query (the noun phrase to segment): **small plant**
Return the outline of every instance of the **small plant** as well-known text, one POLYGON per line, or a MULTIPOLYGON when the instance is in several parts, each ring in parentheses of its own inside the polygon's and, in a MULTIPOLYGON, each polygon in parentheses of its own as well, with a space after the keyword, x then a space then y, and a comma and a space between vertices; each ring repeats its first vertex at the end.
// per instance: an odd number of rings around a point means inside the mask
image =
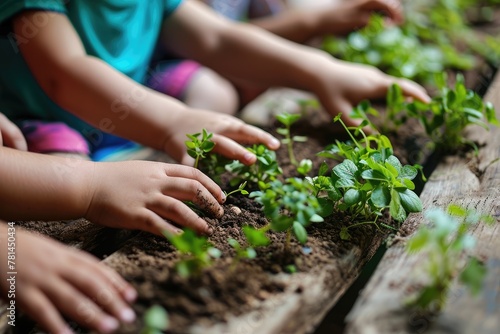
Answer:
POLYGON ((448 209, 448 214, 439 209, 429 210, 425 215, 431 224, 427 226, 421 226, 414 236, 408 241, 407 251, 411 253, 424 252, 427 260, 422 268, 428 277, 428 281, 415 297, 409 301, 411 306, 432 312, 441 310, 445 303, 447 293, 454 277, 458 276, 460 281, 464 284, 474 293, 478 293, 481 289, 486 270, 480 261, 468 254, 475 244, 475 239, 468 232, 469 228, 481 221, 491 224, 495 221, 491 216, 480 214, 473 210, 468 210, 452 204, 448 209))
POLYGON ((247 195, 249 194, 248 191, 244 190, 245 186, 246 188, 247 181, 246 181, 241 184, 240 184, 238 188, 232 191, 228 192, 224 192, 226 196, 226 198, 233 194, 238 193, 238 192, 242 194, 243 195, 247 195))
POLYGON ((441 89, 441 92, 438 97, 433 98, 429 105, 417 101, 407 105, 407 108, 410 116, 418 118, 423 125, 427 133, 438 148, 445 152, 451 151, 455 151, 468 144, 477 151, 475 143, 464 138, 464 129, 469 125, 477 125, 489 130, 488 122, 493 125, 498 126, 499 122, 496 118, 494 108, 490 102, 484 103, 480 96, 472 90, 466 89, 462 75, 458 74, 456 78, 456 83, 454 89, 451 89, 446 86, 446 78, 444 75, 439 77, 436 81, 441 89))
POLYGON ((147 310, 146 311, 143 318, 144 323, 144 327, 141 331, 141 334, 161 334, 169 328, 169 319, 168 312, 162 307, 158 305, 154 305, 147 310))
POLYGON ((185 229, 183 233, 179 235, 173 235, 167 232, 163 233, 166 237, 176 248, 183 255, 183 259, 182 259, 176 263, 176 270, 180 276, 186 278, 200 273, 203 268, 209 267, 212 263, 213 259, 221 257, 221 253, 219 249, 213 247, 206 237, 202 236, 197 236, 195 232, 189 229, 185 229))
POLYGON ((287 145, 287 148, 290 161, 293 165, 297 166, 298 164, 294 154, 293 147, 293 142, 303 142, 307 141, 307 137, 301 136, 291 136, 291 126, 301 118, 301 114, 292 114, 285 112, 277 115, 276 117, 279 122, 284 125, 284 128, 278 128, 277 132, 286 137, 282 141, 283 144, 287 145))
POLYGON ((270 228, 275 231, 280 232, 287 231, 286 250, 289 246, 292 232, 299 242, 303 244, 307 242, 307 232, 305 228, 312 222, 323 222, 324 220, 319 214, 321 211, 321 206, 313 192, 314 189, 310 182, 304 179, 294 178, 288 178, 285 184, 278 180, 272 181, 265 190, 253 192, 249 195, 257 200, 258 203, 262 204, 264 213, 270 220, 270 228))
POLYGON ((405 27, 392 26, 386 27, 384 23, 384 18, 379 15, 374 15, 366 27, 348 35, 346 39, 341 39, 330 37, 324 40, 324 49, 328 52, 345 60, 360 63, 369 64, 379 68, 394 76, 416 79, 426 82, 431 82, 434 74, 441 72, 446 68, 451 67, 463 69, 470 69, 474 64, 471 57, 456 57, 453 52, 444 52, 439 45, 424 44, 415 34, 405 27))
POLYGON ((184 141, 187 148, 187 152, 191 157, 195 159, 194 168, 198 168, 200 160, 205 158, 207 153, 209 153, 215 147, 215 143, 210 139, 213 137, 213 133, 208 133, 205 129, 202 129, 202 133, 189 134, 185 135, 191 140, 189 141, 184 141), (198 138, 201 134, 201 139, 198 138))
POLYGON ((304 159, 299 162, 297 169, 298 173, 304 176, 305 176, 312 170, 313 164, 311 160, 309 159, 304 159))
POLYGON ((235 239, 229 237, 228 242, 235 251, 236 255, 233 261, 232 265, 233 269, 242 259, 254 259, 257 255, 255 248, 260 247, 267 246, 270 242, 269 238, 266 236, 267 226, 263 229, 256 229, 248 225, 244 225, 242 229, 245 236, 247 240, 249 246, 245 248, 235 239))
POLYGON ((247 166, 238 161, 235 161, 225 166, 226 170, 234 175, 230 182, 231 187, 248 180, 249 183, 258 184, 261 189, 265 188, 267 183, 276 179, 277 176, 282 174, 282 170, 279 166, 276 159, 276 153, 270 150, 263 145, 259 144, 247 149, 251 152, 256 155, 257 159, 256 163, 250 166, 247 166))

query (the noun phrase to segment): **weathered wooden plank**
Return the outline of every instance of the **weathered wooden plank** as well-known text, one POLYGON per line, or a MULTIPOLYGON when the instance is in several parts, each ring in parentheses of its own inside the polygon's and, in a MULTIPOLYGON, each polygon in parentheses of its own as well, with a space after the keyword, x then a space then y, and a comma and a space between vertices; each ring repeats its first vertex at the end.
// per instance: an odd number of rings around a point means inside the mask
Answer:
MULTIPOLYGON (((406 222, 399 240, 387 251, 373 276, 359 298, 347 319, 347 333, 404 333, 408 332, 449 333, 498 333, 500 326, 500 223, 490 227, 479 225, 472 231, 478 242, 474 254, 485 261, 489 270, 485 283, 485 289, 477 299, 473 297, 455 281, 450 290, 448 302, 442 313, 433 319, 422 317, 416 313, 405 309, 405 301, 418 277, 414 269, 425 259, 423 255, 408 256, 404 249, 404 239, 413 233, 423 221, 422 214, 414 215, 406 222)), ((500 164, 497 160, 500 156, 500 129, 494 127, 490 133, 475 128, 470 138, 482 139, 485 144, 476 160, 465 157, 446 157, 432 175, 421 194, 424 210, 433 207, 446 207, 450 202, 500 217, 500 164)), ((500 117, 500 75, 494 81, 485 99, 495 104, 500 117)))

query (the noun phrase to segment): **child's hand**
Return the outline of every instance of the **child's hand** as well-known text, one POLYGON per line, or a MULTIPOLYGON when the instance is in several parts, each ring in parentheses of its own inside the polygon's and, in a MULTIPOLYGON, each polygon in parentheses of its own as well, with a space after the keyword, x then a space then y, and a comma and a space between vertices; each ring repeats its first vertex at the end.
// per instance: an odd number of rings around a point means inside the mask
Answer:
POLYGON ((5 146, 24 151, 28 150, 27 149, 27 144, 25 139, 19 128, 8 119, 0 112, 0 146, 5 146))
POLYGON ((384 13, 390 23, 401 24, 404 19, 402 11, 402 3, 398 0, 345 0, 338 4, 334 5, 328 8, 320 8, 317 12, 320 29, 323 34, 329 34, 344 35, 354 30, 362 28, 368 24, 370 17, 373 13, 380 12, 384 13))
POLYGON ((221 217, 224 211, 219 203, 224 203, 225 197, 220 187, 207 176, 196 169, 187 166, 141 161, 127 161, 116 163, 95 163, 93 180, 90 185, 90 201, 85 217, 93 222, 111 227, 143 230, 160 235, 166 230, 172 233, 181 233, 180 229, 163 219, 167 219, 181 226, 188 227, 200 233, 210 234, 211 230, 206 221, 201 218, 182 201, 190 201, 214 217, 221 217))
POLYGON ((348 116, 355 105, 366 99, 372 99, 385 98, 389 88, 393 83, 397 83, 401 88, 405 96, 425 102, 429 102, 430 98, 423 87, 412 81, 405 79, 393 77, 385 74, 376 68, 371 66, 340 61, 329 57, 328 62, 334 62, 329 66, 318 65, 319 69, 317 73, 319 85, 314 91, 318 96, 322 104, 331 115, 335 116, 339 113, 343 114, 343 119, 347 125, 357 125, 356 121, 349 119, 348 116))
POLYGON ((270 134, 256 127, 249 125, 238 119, 232 116, 210 111, 195 109, 187 109, 184 114, 180 115, 182 119, 177 121, 173 120, 169 125, 175 128, 167 133, 171 134, 166 140, 164 146, 164 150, 171 156, 183 164, 192 166, 195 160, 187 154, 185 143, 187 139, 186 134, 191 134, 201 132, 203 128, 214 134, 212 139, 216 144, 212 152, 220 154, 228 158, 240 161, 248 165, 255 163, 257 157, 237 143, 243 143, 250 144, 261 143, 265 145, 270 149, 275 150, 280 146, 280 142, 270 134))
MULTIPOLYGON (((44 328, 51 333, 72 333, 62 316, 66 316, 85 327, 105 333, 117 330, 120 321, 133 322, 136 316, 127 303, 133 302, 137 294, 133 288, 111 269, 100 263, 92 256, 65 246, 55 241, 22 230, 17 228, 16 233, 16 304, 44 328)), ((0 288, 4 299, 9 289, 9 284, 7 272, 7 249, 7 226, 2 222, 0 226, 0 260, 1 274, 0 288)))

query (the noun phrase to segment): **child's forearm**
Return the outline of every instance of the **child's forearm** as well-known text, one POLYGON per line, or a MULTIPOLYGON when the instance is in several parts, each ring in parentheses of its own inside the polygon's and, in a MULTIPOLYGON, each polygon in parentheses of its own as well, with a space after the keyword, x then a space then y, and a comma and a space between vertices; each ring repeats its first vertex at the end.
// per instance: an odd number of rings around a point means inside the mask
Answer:
POLYGON ((166 45, 174 46, 176 51, 185 57, 194 59, 226 76, 264 86, 285 86, 312 91, 316 89, 318 82, 318 71, 325 67, 332 68, 332 58, 322 51, 304 46, 291 42, 248 24, 239 24, 219 19, 209 10, 197 3, 187 1, 175 12, 173 18, 166 22, 163 36, 166 45))
POLYGON ((74 159, 56 157, 19 151, 4 147, 0 147, 0 218, 8 220, 30 220, 34 219, 45 220, 71 219, 85 216, 92 194, 90 187, 94 167, 92 162, 74 159))
POLYGON ((318 36, 321 27, 317 15, 313 12, 307 12, 289 9, 284 12, 274 16, 269 16, 251 20, 251 23, 270 32, 288 40, 299 43, 303 43, 316 36, 318 36))
MULTIPOLYGON (((112 133, 161 150, 166 136, 165 126, 170 122, 176 122, 175 114, 183 110, 183 105, 174 100, 146 88, 120 73, 101 60, 87 55, 78 35, 67 18, 62 14, 54 14, 47 24, 43 26, 29 42, 20 45, 21 52, 35 77, 47 95, 61 107, 105 132, 112 133)), ((14 30, 17 35, 23 36, 24 21, 32 22, 37 12, 24 12, 14 19, 14 30)))

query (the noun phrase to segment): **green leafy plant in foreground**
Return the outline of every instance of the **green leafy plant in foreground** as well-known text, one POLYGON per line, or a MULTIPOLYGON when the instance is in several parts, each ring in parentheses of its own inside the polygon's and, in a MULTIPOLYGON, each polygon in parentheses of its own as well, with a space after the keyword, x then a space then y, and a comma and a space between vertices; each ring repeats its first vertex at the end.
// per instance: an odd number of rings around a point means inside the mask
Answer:
POLYGON ((287 145, 287 148, 290 161, 293 165, 297 166, 298 164, 294 154, 293 147, 293 142, 305 142, 307 139, 307 137, 301 136, 291 136, 291 126, 301 118, 301 114, 292 114, 285 112, 276 115, 276 119, 285 127, 281 128, 277 128, 277 132, 286 137, 282 141, 283 144, 287 145))
POLYGON ((422 204, 418 196, 413 192, 415 186, 412 180, 417 176, 420 166, 402 165, 398 159, 393 154, 392 145, 387 137, 380 135, 374 135, 366 136, 359 127, 354 130, 363 136, 363 140, 357 140, 338 116, 334 120, 340 122, 350 136, 353 144, 347 144, 339 142, 320 155, 344 159, 341 163, 334 167, 329 178, 325 177, 325 168, 320 168, 320 175, 316 178, 310 179, 319 197, 322 192, 326 192, 326 198, 332 201, 334 208, 341 212, 345 212, 351 216, 353 220, 361 219, 362 220, 342 229, 341 234, 342 239, 350 239, 348 229, 357 226, 365 224, 376 224, 385 209, 389 209, 390 216, 398 222, 405 220, 409 212, 418 212, 422 210, 422 204))
POLYGON ((209 267, 212 263, 213 259, 218 258, 221 256, 220 250, 214 247, 205 236, 197 236, 195 232, 189 229, 185 229, 183 233, 179 235, 174 235, 170 233, 166 232, 164 234, 167 238, 184 257, 176 263, 176 269, 179 275, 183 277, 188 277, 199 274, 203 268, 209 267))
POLYGON ((155 305, 146 310, 143 319, 144 323, 143 328, 141 331, 141 334, 160 334, 169 328, 170 323, 168 313, 164 308, 158 305, 155 305))
POLYGON ((184 142, 187 148, 187 152, 191 157, 195 159, 194 168, 198 168, 199 163, 201 159, 205 158, 207 153, 211 151, 215 147, 215 143, 211 139, 213 136, 213 134, 208 132, 204 129, 202 129, 202 133, 189 134, 185 135, 191 140, 184 142), (201 134, 201 139, 199 138, 201 134))
POLYGON ((475 240, 472 235, 468 233, 469 228, 481 221, 492 224, 495 220, 490 216, 480 214, 473 210, 467 210, 459 206, 451 205, 446 213, 440 209, 433 209, 426 212, 425 216, 430 223, 428 226, 422 226, 407 243, 407 251, 411 253, 421 252, 426 254, 426 264, 420 268, 428 277, 428 281, 415 297, 409 299, 409 305, 418 308, 430 311, 438 311, 444 306, 448 290, 454 278, 458 275, 460 281, 464 284, 474 293, 478 293, 481 289, 486 270, 479 260, 469 255, 469 251, 475 246, 475 240))

